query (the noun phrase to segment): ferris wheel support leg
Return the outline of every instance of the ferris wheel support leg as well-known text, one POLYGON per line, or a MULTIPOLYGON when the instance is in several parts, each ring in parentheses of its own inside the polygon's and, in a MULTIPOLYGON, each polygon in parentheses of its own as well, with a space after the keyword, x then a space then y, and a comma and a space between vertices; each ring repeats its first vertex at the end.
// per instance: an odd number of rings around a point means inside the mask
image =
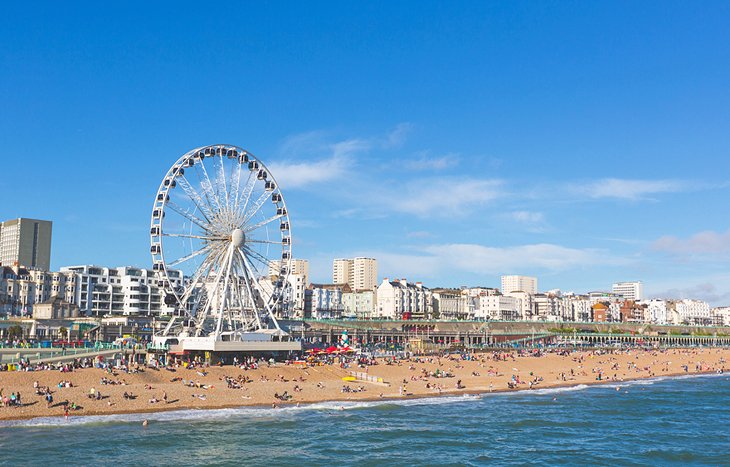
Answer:
POLYGON ((238 251, 241 257, 242 261, 244 265, 244 278, 249 295, 251 297, 254 314, 255 319, 259 330, 263 329, 263 326, 260 320, 260 317, 255 303, 253 291, 251 287, 251 281, 254 276, 251 272, 247 261, 244 252, 238 247, 238 251))
POLYGON ((229 301, 228 298, 229 280, 231 273, 231 268, 233 261, 234 247, 231 243, 226 258, 226 267, 225 265, 226 272, 222 295, 219 306, 215 335, 217 341, 220 335, 221 336, 224 311, 229 301))
MULTIPOLYGON (((272 320, 277 330, 282 331, 271 308, 268 303, 265 302, 264 304, 266 311, 268 315, 272 320)), ((251 267, 248 262, 245 258, 245 256, 242 251, 241 254, 244 259, 244 263, 245 267, 251 275, 251 267)), ((257 313, 256 315, 260 326, 260 320, 257 313)))
MULTIPOLYGON (((211 297, 209 297, 200 316, 197 320, 196 327, 196 336, 200 336, 203 331, 204 326, 206 317, 208 316, 211 310, 212 302, 213 302, 212 297, 218 289, 220 284, 221 279, 224 273, 224 269, 221 269, 216 276, 215 282, 212 290, 211 297)), ((217 340, 218 336, 216 334, 215 339, 217 340)))

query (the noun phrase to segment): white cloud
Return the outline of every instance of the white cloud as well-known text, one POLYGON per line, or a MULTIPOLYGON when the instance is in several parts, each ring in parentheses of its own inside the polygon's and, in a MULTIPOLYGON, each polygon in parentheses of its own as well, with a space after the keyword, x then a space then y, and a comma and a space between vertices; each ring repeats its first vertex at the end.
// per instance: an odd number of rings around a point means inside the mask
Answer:
POLYGON ((335 158, 348 158, 369 150, 371 146, 369 142, 363 139, 349 139, 346 140, 330 144, 329 149, 335 158))
POLYGON ((488 275, 508 274, 514 271, 536 271, 557 272, 575 269, 593 268, 597 266, 622 266, 632 263, 629 259, 613 256, 603 251, 594 249, 579 249, 550 244, 536 244, 507 247, 491 247, 475 244, 436 244, 419 249, 415 254, 396 254, 384 252, 372 252, 373 257, 378 257, 380 276, 398 277, 431 278, 451 275, 463 277, 465 272, 479 278, 488 275))
POLYGON ((334 156, 329 158, 316 161, 304 162, 276 162, 269 164, 269 168, 279 185, 284 189, 302 188, 310 185, 329 181, 344 177, 351 165, 348 158, 334 156))
POLYGON ((730 252, 730 230, 722 233, 711 231, 704 231, 696 234, 687 239, 681 239, 674 236, 664 236, 656 240, 652 246, 654 250, 667 252, 679 255, 698 255, 721 254, 730 252))
POLYGON ((395 190, 389 190, 387 198, 383 200, 383 208, 399 212, 408 213, 423 217, 430 216, 446 217, 451 216, 462 216, 468 213, 475 207, 486 204, 502 196, 502 181, 496 180, 443 177, 414 180, 395 190))
POLYGON ((626 263, 624 259, 610 256, 598 250, 592 249, 575 249, 552 244, 535 244, 501 248, 472 244, 446 244, 428 247, 426 251, 439 257, 441 261, 449 264, 456 269, 483 274, 489 273, 500 274, 515 270, 534 269, 540 269, 552 271, 562 271, 575 268, 594 267, 599 264, 606 265, 616 265, 626 263))
POLYGON ((513 222, 522 226, 529 232, 536 233, 540 233, 544 232, 548 229, 544 214, 541 212, 522 210, 517 210, 500 217, 505 217, 513 222))
POLYGON ((387 134, 385 139, 381 145, 385 148, 398 148, 402 146, 405 142, 409 133, 411 132, 414 126, 413 124, 406 122, 397 125, 396 128, 391 131, 387 134))
POLYGON ((405 235, 409 238, 426 238, 433 237, 433 233, 426 231, 411 231, 405 235))
POLYGON ((544 214, 539 212, 525 211, 515 211, 509 214, 513 220, 517 222, 528 224, 533 224, 540 223, 544 222, 544 214))
POLYGON ((451 153, 438 157, 433 157, 428 154, 428 152, 424 152, 417 159, 407 160, 404 163, 407 168, 414 170, 441 170, 458 166, 459 160, 457 154, 451 153))
POLYGON ((634 180, 626 179, 606 178, 584 185, 574 187, 574 191, 584 194, 592 198, 612 198, 630 200, 637 200, 646 199, 646 196, 663 193, 669 193, 685 191, 688 188, 685 182, 674 180, 634 180))
POLYGON ((281 146, 279 151, 286 159, 268 164, 269 169, 283 189, 301 188, 345 177, 350 171, 357 156, 368 151, 373 145, 365 139, 353 138, 333 142, 327 141, 326 134, 320 130, 293 135, 285 139, 281 146))
POLYGON ((693 283, 686 278, 671 281, 670 283, 656 284, 652 289, 647 291, 647 296, 651 298, 666 299, 697 299, 706 301, 712 306, 726 306, 730 305, 730 289, 726 286, 730 280, 730 277, 725 274, 719 274, 695 279, 699 282, 693 283))

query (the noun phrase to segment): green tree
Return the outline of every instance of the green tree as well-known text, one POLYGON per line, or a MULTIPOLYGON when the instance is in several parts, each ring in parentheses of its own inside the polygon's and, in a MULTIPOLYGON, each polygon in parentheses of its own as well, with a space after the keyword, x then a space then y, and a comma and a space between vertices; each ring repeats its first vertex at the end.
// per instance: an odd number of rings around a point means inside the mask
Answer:
POLYGON ((8 337, 12 339, 17 338, 22 338, 23 334, 23 330, 21 326, 16 324, 17 325, 10 326, 7 331, 8 333, 8 337))

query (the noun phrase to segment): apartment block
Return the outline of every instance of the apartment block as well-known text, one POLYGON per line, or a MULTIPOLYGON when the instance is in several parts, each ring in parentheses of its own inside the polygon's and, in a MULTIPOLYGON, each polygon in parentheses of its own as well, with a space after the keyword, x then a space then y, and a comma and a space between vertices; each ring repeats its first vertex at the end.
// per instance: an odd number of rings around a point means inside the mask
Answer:
POLYGON ((333 283, 338 284, 347 284, 353 291, 364 290, 373 290, 378 287, 377 274, 377 260, 372 258, 360 257, 350 259, 335 259, 333 262, 333 283))
POLYGON ((50 260, 52 225, 51 221, 21 218, 0 222, 0 264, 4 266, 24 266, 28 268, 46 271, 50 270, 50 260))
POLYGON ((501 292, 505 294, 510 292, 521 291, 533 295, 537 294, 538 287, 537 284, 537 278, 528 276, 512 275, 501 276, 501 292))
POLYGON ((612 287, 612 292, 615 294, 620 295, 623 299, 628 300, 636 301, 643 300, 643 285, 641 281, 634 281, 632 282, 622 282, 614 283, 612 287))

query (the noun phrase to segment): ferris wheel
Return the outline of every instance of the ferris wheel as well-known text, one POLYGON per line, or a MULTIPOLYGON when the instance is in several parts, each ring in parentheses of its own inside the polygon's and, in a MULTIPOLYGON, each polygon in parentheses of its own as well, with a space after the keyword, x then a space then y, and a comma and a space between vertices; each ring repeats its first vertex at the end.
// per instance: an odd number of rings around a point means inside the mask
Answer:
POLYGON ((275 316, 288 313, 289 296, 287 279, 291 269, 292 241, 289 216, 283 196, 272 174, 259 159, 239 147, 227 145, 213 145, 194 149, 178 159, 166 173, 155 196, 151 219, 150 233, 153 268, 157 273, 158 285, 165 288, 167 305, 176 307, 176 311, 161 336, 207 337, 217 341, 238 341, 246 333, 269 329, 281 330, 275 316))

